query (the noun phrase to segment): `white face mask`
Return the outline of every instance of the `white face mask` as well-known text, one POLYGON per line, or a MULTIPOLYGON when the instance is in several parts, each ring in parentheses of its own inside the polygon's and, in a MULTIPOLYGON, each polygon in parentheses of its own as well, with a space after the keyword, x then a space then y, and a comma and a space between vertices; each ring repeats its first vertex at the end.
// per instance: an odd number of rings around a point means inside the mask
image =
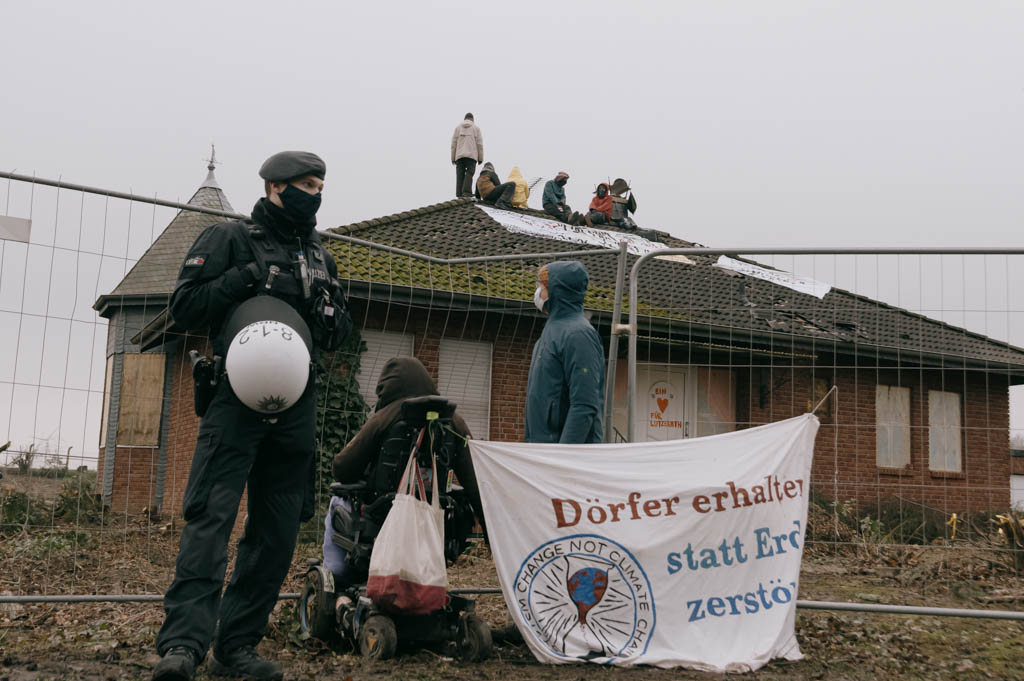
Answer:
POLYGON ((546 299, 542 298, 542 287, 538 286, 535 291, 534 298, 534 302, 536 307, 539 311, 544 312, 544 308, 547 301, 546 299))

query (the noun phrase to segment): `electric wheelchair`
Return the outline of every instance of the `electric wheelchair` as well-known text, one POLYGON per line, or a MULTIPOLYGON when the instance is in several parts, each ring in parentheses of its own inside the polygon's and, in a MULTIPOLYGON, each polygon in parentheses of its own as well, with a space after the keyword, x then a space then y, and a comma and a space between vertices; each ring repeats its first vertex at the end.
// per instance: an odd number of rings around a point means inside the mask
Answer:
POLYGON ((474 613, 474 601, 449 592, 446 607, 425 616, 385 611, 366 596, 366 581, 373 543, 388 513, 412 449, 430 489, 431 453, 435 455, 440 504, 444 512, 444 548, 447 565, 453 563, 466 547, 474 526, 473 512, 463 490, 453 482, 452 463, 463 442, 452 426, 455 404, 436 395, 406 399, 395 422, 386 431, 379 458, 368 465, 362 480, 353 484, 331 483, 332 498, 326 540, 345 552, 342 574, 338 575, 317 559, 309 559, 306 581, 300 599, 300 625, 304 633, 329 643, 341 638, 354 644, 365 658, 386 660, 395 654, 399 645, 453 642, 461 658, 472 662, 488 658, 492 647, 491 631, 485 621, 474 613))

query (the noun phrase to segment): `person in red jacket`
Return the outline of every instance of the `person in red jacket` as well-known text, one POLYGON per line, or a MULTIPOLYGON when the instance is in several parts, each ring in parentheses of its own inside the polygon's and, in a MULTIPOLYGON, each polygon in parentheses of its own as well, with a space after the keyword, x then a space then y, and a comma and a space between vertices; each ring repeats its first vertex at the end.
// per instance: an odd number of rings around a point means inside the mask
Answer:
POLYGON ((613 203, 608 184, 600 183, 595 192, 595 196, 590 203, 588 212, 585 217, 586 226, 592 227, 595 225, 605 225, 611 222, 612 209, 613 203))

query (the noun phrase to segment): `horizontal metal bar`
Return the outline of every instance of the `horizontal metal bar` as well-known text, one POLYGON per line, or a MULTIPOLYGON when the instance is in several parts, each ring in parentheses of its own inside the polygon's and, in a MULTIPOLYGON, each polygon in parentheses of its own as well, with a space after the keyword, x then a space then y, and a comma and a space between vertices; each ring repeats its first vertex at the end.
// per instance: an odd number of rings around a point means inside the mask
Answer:
POLYGON ((350 243, 361 246, 372 248, 442 265, 450 263, 445 259, 439 258, 396 247, 384 245, 350 236, 337 234, 327 231, 318 233, 321 238, 350 243))
POLYGON ((346 235, 342 235, 330 232, 319 232, 320 237, 328 239, 376 249, 442 265, 451 265, 498 261, 506 261, 558 257, 577 257, 610 254, 617 254, 619 249, 595 249, 555 252, 534 253, 463 257, 446 259, 427 255, 405 249, 380 244, 346 235))
POLYGON ((449 589, 447 593, 455 595, 478 595, 501 594, 502 592, 501 588, 497 587, 486 588, 480 587, 476 587, 470 588, 449 589))
POLYGON ((146 203, 235 219, 249 219, 249 215, 246 215, 183 203, 141 196, 130 193, 119 192, 85 185, 64 182, 60 180, 53 180, 0 171, 0 178, 4 178, 31 183, 111 197, 146 203))
POLYGON ((661 249, 642 255, 634 265, 634 270, 643 261, 665 255, 794 255, 995 255, 1024 254, 1024 246, 1002 247, 823 247, 754 247, 709 248, 699 247, 661 249))
MULTIPOLYGON (((163 602, 164 594, 67 594, 63 595, 0 595, 0 603, 26 604, 31 603, 100 603, 104 602, 121 603, 134 603, 163 602)), ((282 593, 277 597, 281 600, 297 600, 301 594, 295 593, 282 593)))
MULTIPOLYGON (((909 615, 1024 620, 1024 612, 1020 611, 966 609, 848 602, 837 602, 798 600, 795 606, 800 609, 863 612, 909 615)), ((124 603, 137 602, 142 603, 163 601, 164 596, 159 594, 99 594, 73 595, 0 595, 0 603, 28 604, 33 603, 94 603, 101 602, 124 603)), ((472 587, 468 588, 449 589, 449 593, 455 595, 483 595, 502 594, 502 589, 495 587, 472 587)), ((297 600, 301 594, 295 593, 281 593, 278 600, 297 600)))
POLYGON ((498 261, 504 261, 558 257, 578 257, 609 254, 618 254, 618 249, 590 249, 572 251, 498 255, 455 258, 447 260, 447 264, 457 264, 483 262, 498 261))
POLYGON ((891 614, 935 616, 997 619, 1024 620, 1024 612, 1018 611, 966 609, 919 606, 910 606, 862 603, 831 602, 799 600, 796 603, 797 608, 805 609, 843 611, 868 612, 891 614))

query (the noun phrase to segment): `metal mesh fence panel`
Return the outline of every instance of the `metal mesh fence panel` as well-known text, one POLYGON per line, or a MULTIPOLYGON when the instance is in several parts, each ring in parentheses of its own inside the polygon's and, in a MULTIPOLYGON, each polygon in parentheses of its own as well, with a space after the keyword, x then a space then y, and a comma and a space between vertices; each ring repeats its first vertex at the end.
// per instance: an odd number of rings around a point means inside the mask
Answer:
MULTIPOLYGON (((1013 450, 1011 397, 1022 378, 1024 352, 1018 346, 1024 320, 1013 302, 1019 286, 1019 251, 944 254, 856 249, 823 254, 771 254, 767 249, 748 259, 703 248, 684 251, 688 264, 653 258, 635 270, 637 318, 632 415, 619 400, 616 427, 623 430, 631 420, 636 439, 667 439, 729 432, 799 415, 821 405, 811 484, 808 542, 812 548, 876 551, 893 548, 893 560, 913 560, 923 549, 993 549, 1010 568, 1019 567, 1020 546, 1009 533, 1019 521, 1009 512, 1018 499, 1019 461, 1013 450)), ((616 376, 617 394, 628 397, 627 376, 616 376)))
MULTIPOLYGON (((709 253, 661 254, 637 268, 635 296, 622 295, 622 319, 615 316, 620 253, 612 248, 567 243, 508 230, 465 199, 347 226, 322 237, 343 279, 356 329, 341 350, 319 355, 317 516, 302 528, 304 557, 317 556, 331 478, 329 460, 357 431, 374 407, 380 368, 390 357, 408 355, 421 359, 445 396, 456 402, 476 437, 515 441, 523 437, 525 389, 532 347, 545 321, 531 303, 539 266, 556 259, 581 259, 591 275, 585 310, 613 355, 606 429, 610 442, 716 435, 795 416, 822 404, 812 479, 809 543, 813 550, 890 552, 895 561, 910 561, 923 550, 983 549, 991 559, 1020 568, 1020 547, 998 532, 1014 501, 1014 475, 1024 475, 1011 446, 1012 392, 1024 376, 1024 352, 1016 347, 1024 328, 1015 300, 1021 277, 1017 254, 758 254, 754 260, 709 253), (635 314, 632 362, 627 347, 626 311, 635 314)), ((185 253, 201 231, 234 211, 216 184, 199 187, 187 210, 72 188, 9 180, 0 199, 6 217, 32 221, 28 241, 0 240, 0 440, 12 442, 1 455, 0 526, 5 560, 18 567, 0 576, 0 591, 9 594, 161 594, 173 575, 182 501, 198 433, 188 352, 211 353, 208 334, 177 328, 166 307, 185 253)), ((667 247, 690 245, 660 234, 667 247)), ((246 513, 244 499, 235 528, 240 532, 246 513)), ((623 263, 626 271, 639 260, 634 252, 623 263)))

